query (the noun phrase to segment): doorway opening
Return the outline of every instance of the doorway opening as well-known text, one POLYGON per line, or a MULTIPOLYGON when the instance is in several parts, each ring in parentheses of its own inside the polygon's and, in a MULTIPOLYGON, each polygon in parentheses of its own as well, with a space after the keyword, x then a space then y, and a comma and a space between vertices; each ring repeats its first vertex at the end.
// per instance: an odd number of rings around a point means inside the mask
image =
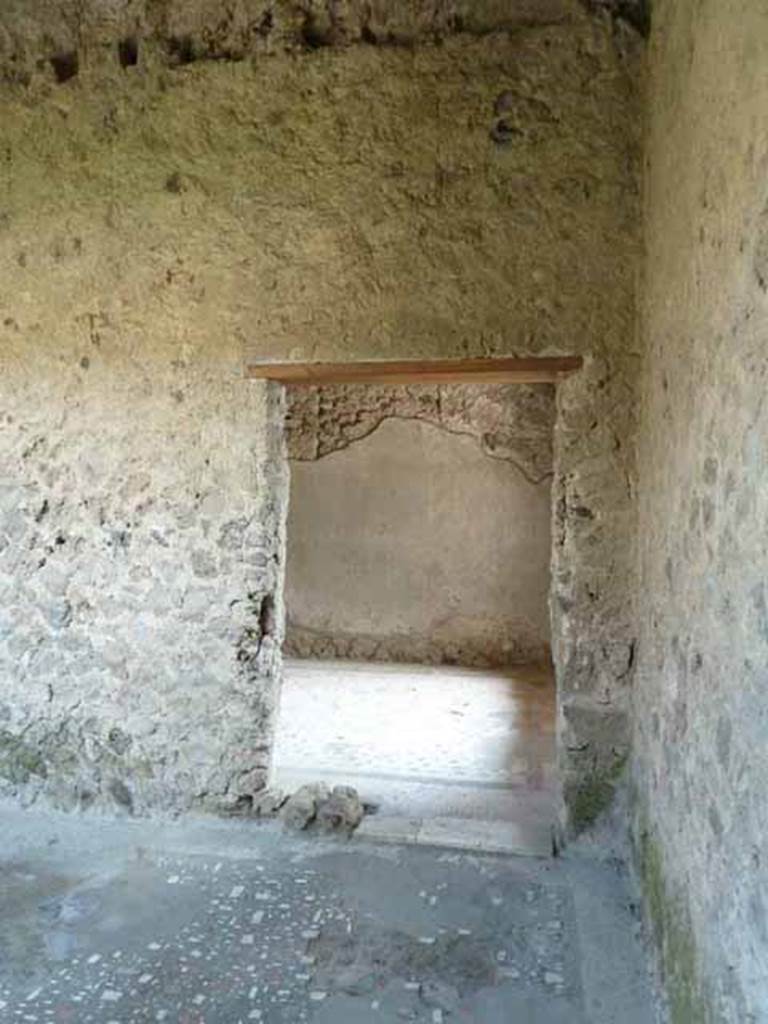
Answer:
POLYGON ((549 848, 559 806, 556 764, 556 692, 551 665, 549 613, 552 444, 555 410, 552 381, 417 380, 329 382, 287 387, 286 436, 291 475, 287 538, 285 667, 274 754, 273 784, 289 791, 309 782, 352 785, 384 817, 413 818, 435 824, 504 823, 528 830, 534 844, 549 848))

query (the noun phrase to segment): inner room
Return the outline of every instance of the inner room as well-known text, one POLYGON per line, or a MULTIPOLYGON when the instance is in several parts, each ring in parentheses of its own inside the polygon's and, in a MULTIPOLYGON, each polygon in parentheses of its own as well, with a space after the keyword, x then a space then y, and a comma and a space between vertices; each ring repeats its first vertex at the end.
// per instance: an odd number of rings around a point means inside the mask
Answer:
POLYGON ((330 384, 287 387, 286 443, 291 472, 287 538, 285 669, 275 749, 273 784, 288 790, 313 782, 353 785, 382 816, 463 819, 510 823, 525 828, 545 848, 557 815, 555 756, 555 688, 551 665, 548 597, 550 584, 552 444, 555 411, 554 384, 417 383, 413 384, 330 384))

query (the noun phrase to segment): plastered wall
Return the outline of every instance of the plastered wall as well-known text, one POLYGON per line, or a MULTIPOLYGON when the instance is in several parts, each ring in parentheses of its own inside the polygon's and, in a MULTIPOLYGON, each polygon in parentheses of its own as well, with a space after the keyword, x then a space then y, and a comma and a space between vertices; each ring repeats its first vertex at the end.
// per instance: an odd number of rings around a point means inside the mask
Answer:
POLYGON ((640 632, 634 706, 635 734, 636 842, 648 908, 656 931, 675 1024, 768 1022, 768 869, 764 839, 768 833, 768 745, 766 548, 768 412, 766 406, 768 319, 768 13, 764 5, 736 0, 661 0, 655 5, 650 64, 649 118, 645 183, 647 254, 643 329, 646 343, 640 430, 640 577, 636 605, 640 632))
POLYGON ((381 6, 362 19, 357 5, 322 7, 239 5, 225 18, 201 4, 93 3, 73 5, 9 4, 0 13, 0 352, 4 416, 0 461, 9 496, 0 527, 9 540, 0 557, 6 626, 0 638, 6 787, 30 797, 43 789, 69 802, 84 788, 106 801, 113 774, 131 790, 133 808, 234 803, 262 778, 279 669, 257 636, 281 628, 283 492, 265 392, 241 377, 241 359, 309 359, 480 354, 584 354, 585 369, 558 388, 554 457, 552 607, 565 793, 574 824, 589 820, 605 805, 628 750, 627 701, 635 648, 631 619, 634 393, 638 362, 634 317, 639 228, 637 174, 641 38, 632 26, 575 2, 445 5, 381 6), (38 564, 59 568, 56 598, 72 606, 46 622, 38 564), (233 555, 217 545, 232 522, 244 524, 233 555), (196 588, 197 620, 185 626, 186 591, 196 588), (275 626, 261 610, 264 595, 275 594, 275 626), (44 752, 33 773, 23 737, 44 752), (153 601, 163 601, 162 630, 155 629, 153 601), (128 738, 108 747, 115 720, 128 738), (177 758, 178 769, 158 769, 163 757, 177 758), (132 538, 108 547, 112 530, 132 538), (59 743, 63 762, 45 752, 59 743), (138 762, 152 782, 139 785, 138 762))
POLYGON ((545 662, 549 655, 550 490, 555 395, 551 386, 422 385, 403 387, 339 386, 288 389, 287 431, 291 476, 287 533, 286 628, 285 651, 295 656, 487 666, 545 662))

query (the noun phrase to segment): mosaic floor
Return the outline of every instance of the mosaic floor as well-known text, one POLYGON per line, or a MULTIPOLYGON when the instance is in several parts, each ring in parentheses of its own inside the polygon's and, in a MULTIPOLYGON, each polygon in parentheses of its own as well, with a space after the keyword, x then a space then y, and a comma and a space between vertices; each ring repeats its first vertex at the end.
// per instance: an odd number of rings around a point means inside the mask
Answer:
POLYGON ((445 1024, 654 1024, 651 996, 631 895, 618 868, 573 856, 556 860, 479 856, 428 849, 285 835, 276 824, 184 822, 163 825, 8 810, 0 813, 0 1020, 12 1022, 68 1022, 72 1024, 245 1024, 254 1020, 266 1024, 400 1024, 404 1021, 445 1024))

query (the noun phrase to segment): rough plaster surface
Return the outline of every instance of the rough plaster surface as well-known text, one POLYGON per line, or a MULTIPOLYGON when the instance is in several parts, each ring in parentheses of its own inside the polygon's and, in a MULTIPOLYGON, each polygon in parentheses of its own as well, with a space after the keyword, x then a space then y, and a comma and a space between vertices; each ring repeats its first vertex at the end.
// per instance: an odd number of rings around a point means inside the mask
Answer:
POLYGON ((393 418, 431 423, 450 433, 474 437, 485 456, 510 462, 532 483, 539 483, 552 474, 552 440, 555 416, 553 389, 551 385, 439 385, 424 384, 407 386, 345 385, 287 388, 286 421, 286 442, 288 457, 295 461, 316 460, 366 438, 385 420, 393 418))
MULTIPOLYGON (((41 747, 93 718, 102 737, 122 710, 116 687, 150 730, 156 700, 133 665, 151 666, 161 690, 174 678, 173 707, 147 753, 195 745, 206 767, 190 764, 173 789, 159 781, 145 802, 183 805, 210 790, 209 774, 233 759, 257 760, 237 740, 241 729, 260 731, 222 697, 239 674, 235 603, 280 585, 257 569, 215 576, 195 633, 175 630, 180 614, 169 614, 162 642, 130 612, 154 576, 148 548, 132 543, 122 573, 104 573, 114 613, 89 612, 81 655, 62 684, 58 673, 76 633, 64 623, 51 632, 48 669, 30 655, 40 647, 19 641, 40 614, 34 570, 59 532, 88 539, 80 551, 69 541, 58 550, 74 594, 104 557, 82 502, 93 489, 109 493, 109 529, 131 511, 117 497, 132 472, 149 474, 148 500, 165 500, 169 517, 189 507, 198 476, 222 501, 206 538, 201 518, 178 546, 176 596, 197 579, 191 557, 229 521, 251 514, 268 562, 278 552, 279 484, 247 473, 269 460, 267 433, 252 428, 266 409, 235 377, 243 348, 263 358, 350 358, 508 353, 584 354, 585 370, 559 388, 556 434, 553 608, 566 794, 577 819, 591 813, 627 751, 626 701, 633 651, 629 612, 633 454, 634 296, 638 231, 637 186, 639 36, 622 24, 569 4, 548 24, 488 22, 486 36, 463 31, 413 47, 361 45, 285 53, 279 45, 251 60, 196 60, 183 46, 170 63, 168 50, 182 6, 153 5, 170 19, 123 67, 109 13, 127 7, 78 4, 74 15, 78 61, 49 66, 40 41, 59 32, 58 11, 16 4, 3 7, 2 157, 0 161, 0 337, 4 404, 12 420, 0 441, 4 473, 12 486, 41 494, 39 504, 11 503, 2 520, 28 539, 5 550, 5 606, 14 621, 0 642, 9 744, 28 734, 41 747), (178 667, 186 658, 208 666, 217 714, 203 725, 194 688, 178 667), (21 459, 21 432, 30 425, 53 453, 44 467, 21 459), (123 678, 94 653, 115 635, 132 651, 123 678), (66 490, 66 509, 56 491, 41 535, 34 520, 53 484, 66 490), (211 664, 209 624, 223 614, 228 620, 211 664), (92 685, 99 695, 97 716, 82 697, 92 685), (46 682, 57 674, 51 702, 46 682), (186 715, 200 723, 190 735, 186 715)), ((100 747, 78 739, 62 745, 76 760, 72 775, 48 763, 47 787, 89 776, 104 759, 100 747)), ((130 780, 135 770, 122 754, 115 771, 130 780)))
POLYGON ((501 665, 529 661, 540 664, 548 655, 549 628, 547 604, 550 549, 550 482, 531 484, 510 462, 485 457, 472 437, 453 435, 426 422, 390 418, 363 441, 315 462, 294 462, 291 468, 286 594, 286 648, 291 654, 470 665, 501 665))
POLYGON ((764 840, 768 832, 768 701, 766 697, 766 656, 768 648, 766 444, 768 440, 766 330, 768 323, 768 63, 768 12, 764 5, 733 0, 669 1, 656 4, 650 62, 650 117, 647 161, 647 292, 642 319, 648 351, 643 374, 640 455, 640 582, 637 607, 640 630, 635 696, 636 838, 648 905, 656 926, 675 1024, 768 1022, 768 865, 764 840))
POLYGON ((37 76, 60 80, 77 74, 82 61, 92 59, 96 50, 106 51, 124 67, 135 66, 144 47, 155 48, 170 67, 202 60, 239 60, 287 49, 306 50, 363 42, 369 45, 410 46, 421 41, 439 41, 451 33, 481 34, 566 23, 581 7, 625 21, 645 35, 648 25, 648 0, 407 0, 234 0, 224 6, 214 0, 49 0, 6 0, 0 13, 0 70, 6 80, 26 85, 37 76))

